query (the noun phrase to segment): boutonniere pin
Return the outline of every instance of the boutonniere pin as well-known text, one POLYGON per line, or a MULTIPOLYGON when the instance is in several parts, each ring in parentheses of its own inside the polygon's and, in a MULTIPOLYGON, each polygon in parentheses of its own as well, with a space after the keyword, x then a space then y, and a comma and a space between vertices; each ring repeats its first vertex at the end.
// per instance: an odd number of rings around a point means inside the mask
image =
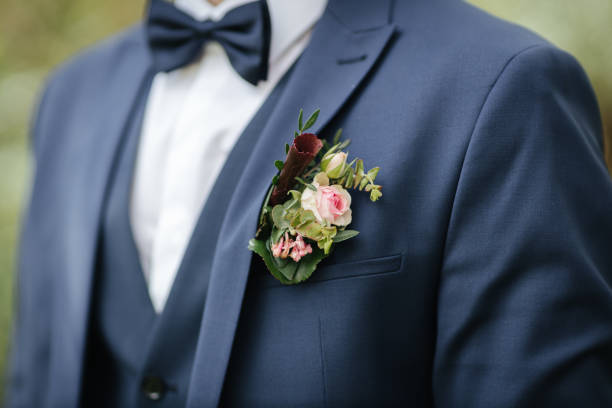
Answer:
POLYGON ((314 125, 319 114, 318 109, 303 123, 303 111, 299 110, 298 127, 292 145, 285 145, 286 159, 274 162, 278 172, 274 177, 261 210, 256 235, 249 243, 249 249, 261 256, 269 272, 283 284, 297 284, 309 278, 315 270, 319 262, 329 255, 334 245, 357 236, 359 232, 347 228, 352 220, 350 189, 369 192, 371 201, 376 202, 382 195, 381 186, 374 183, 379 167, 366 171, 362 160, 356 158, 349 162, 348 155, 344 150, 351 140, 340 141, 342 128, 335 135, 331 145, 314 134, 304 132, 314 125))

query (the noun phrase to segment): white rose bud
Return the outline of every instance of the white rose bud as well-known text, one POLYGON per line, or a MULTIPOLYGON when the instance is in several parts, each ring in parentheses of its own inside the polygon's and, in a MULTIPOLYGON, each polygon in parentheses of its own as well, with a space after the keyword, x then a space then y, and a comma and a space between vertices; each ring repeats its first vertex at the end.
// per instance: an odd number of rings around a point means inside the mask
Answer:
POLYGON ((337 152, 330 158, 328 162, 324 164, 322 162, 322 170, 331 178, 337 178, 341 176, 344 171, 347 158, 347 154, 344 152, 337 152))

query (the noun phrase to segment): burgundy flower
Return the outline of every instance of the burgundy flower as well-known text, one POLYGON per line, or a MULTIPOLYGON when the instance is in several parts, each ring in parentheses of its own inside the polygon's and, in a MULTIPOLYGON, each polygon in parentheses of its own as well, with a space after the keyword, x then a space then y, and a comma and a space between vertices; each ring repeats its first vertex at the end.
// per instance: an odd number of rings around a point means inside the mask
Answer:
POLYGON ((314 134, 308 133, 303 133, 296 137, 287 155, 283 168, 280 173, 278 181, 271 194, 269 204, 271 206, 283 203, 287 198, 287 193, 295 184, 295 176, 301 176, 305 169, 316 156, 323 145, 321 140, 314 134))

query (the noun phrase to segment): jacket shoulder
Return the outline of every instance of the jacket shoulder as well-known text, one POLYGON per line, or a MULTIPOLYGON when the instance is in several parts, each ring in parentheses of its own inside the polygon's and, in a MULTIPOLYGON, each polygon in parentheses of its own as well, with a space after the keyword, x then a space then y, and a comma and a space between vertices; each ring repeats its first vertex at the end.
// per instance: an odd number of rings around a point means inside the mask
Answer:
POLYGON ((424 40, 434 36, 440 40, 451 42, 455 45, 462 44, 464 48, 487 50, 496 49, 510 51, 517 51, 533 45, 549 44, 547 40, 530 30, 517 24, 498 18, 479 8, 464 1, 452 0, 415 0, 411 1, 396 1, 392 15, 392 19, 402 30, 424 36, 424 40))
POLYGON ((415 0, 395 2, 392 18, 403 38, 400 42, 409 47, 416 42, 429 49, 431 54, 448 57, 457 66, 483 67, 488 65, 497 70, 514 56, 531 47, 538 46, 555 47, 545 39, 526 28, 494 16, 464 1, 452 0, 415 0))
MULTIPOLYGON (((429 94, 437 92, 448 96, 449 92, 459 92, 463 97, 464 103, 473 103, 480 107, 484 99, 503 73, 513 73, 519 82, 527 80, 529 76, 537 72, 538 76, 550 78, 569 78, 579 81, 585 92, 591 92, 589 81, 578 61, 570 54, 558 48, 537 34, 521 26, 501 19, 463 1, 453 0, 413 0, 409 1, 396 1, 391 16, 392 21, 396 27, 398 35, 390 53, 389 65, 402 66, 393 71, 394 83, 406 83, 407 72, 421 83, 427 84, 429 94), (506 69, 520 66, 521 70, 506 69)), ((555 81, 543 81, 541 86, 550 85, 555 81)))
POLYGON ((146 39, 143 24, 138 23, 118 33, 84 49, 54 69, 49 78, 49 82, 58 82, 67 81, 72 83, 76 80, 82 79, 95 80, 97 75, 102 75, 102 73, 112 71, 113 66, 119 65, 127 58, 131 56, 136 52, 142 53, 143 51, 148 52, 146 46, 146 39))
POLYGON ((150 58, 143 25, 139 23, 119 33, 81 51, 53 70, 48 77, 41 93, 32 118, 30 133, 32 139, 31 143, 36 154, 41 148, 50 122, 57 123, 53 118, 59 116, 66 118, 71 116, 96 115, 93 111, 97 105, 91 101, 101 100, 108 96, 109 84, 113 84, 127 71, 146 65, 146 61, 150 58))

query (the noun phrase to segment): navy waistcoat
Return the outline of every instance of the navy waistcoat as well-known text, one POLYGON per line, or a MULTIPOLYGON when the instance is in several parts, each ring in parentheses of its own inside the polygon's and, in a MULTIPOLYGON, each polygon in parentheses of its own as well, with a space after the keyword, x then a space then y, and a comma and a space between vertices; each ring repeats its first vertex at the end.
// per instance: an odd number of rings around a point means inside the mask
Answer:
MULTIPOLYGON (((240 170, 239 166, 226 165, 221 172, 197 223, 184 256, 163 312, 158 315, 152 306, 130 225, 129 207, 134 166, 147 93, 150 83, 150 76, 143 82, 141 94, 134 106, 132 118, 125 131, 124 139, 116 154, 112 178, 107 195, 97 258, 97 272, 91 313, 85 374, 81 403, 85 407, 129 407, 144 406, 169 407, 185 406, 189 382, 208 284, 212 255, 218 240, 222 217, 207 217, 207 214, 216 214, 227 206, 240 170)), ((227 161, 232 164, 232 157, 250 149, 260 133, 290 74, 289 72, 279 83, 244 131, 227 161)))
MULTIPOLYGON (((17 309, 8 386, 9 408, 77 408, 85 366, 89 385, 86 402, 119 392, 116 385, 102 380, 128 375, 135 379, 124 387, 136 396, 144 374, 158 376, 178 391, 167 390, 161 400, 149 405, 168 406, 184 388, 183 378, 189 376, 187 408, 240 407, 602 407, 612 407, 612 183, 601 154, 601 126, 596 101, 584 72, 572 57, 518 26, 500 21, 462 1, 330 0, 263 130, 243 134, 255 143, 238 142, 204 211, 163 314, 154 322, 145 344, 131 345, 133 354, 143 350, 137 373, 115 363, 121 355, 103 323, 107 318, 133 331, 135 310, 117 309, 120 315, 105 318, 105 303, 136 295, 140 289, 119 284, 102 291, 112 277, 141 277, 135 270, 113 270, 103 262, 115 229, 106 224, 100 246, 100 226, 110 220, 112 194, 118 190, 112 175, 127 119, 133 120, 132 107, 151 59, 142 23, 88 50, 58 69, 48 81, 32 130, 35 176, 20 245, 17 309), (340 127, 351 142, 349 154, 381 169, 377 179, 384 187, 384 197, 374 205, 364 193, 351 193, 352 226, 360 235, 336 247, 307 282, 287 287, 272 279, 246 246, 255 232, 262 201, 277 170, 273 162, 284 157, 300 109, 322 112, 311 132, 327 139, 340 127), (171 331, 193 323, 201 328, 190 374, 188 344, 177 345, 183 335, 171 331), (84 362, 87 335, 105 345, 89 349, 101 356, 96 364, 84 362), (190 317, 191 304, 205 297, 200 323, 190 317), (210 272, 208 282, 183 285, 210 272), (204 295, 188 294, 204 284, 204 295), (209 227, 221 221, 219 232, 209 227), (232 198, 222 206, 224 194, 232 198)), ((129 333, 118 331, 117 339, 127 342, 129 333)), ((130 405, 126 398, 113 406, 130 405)))

